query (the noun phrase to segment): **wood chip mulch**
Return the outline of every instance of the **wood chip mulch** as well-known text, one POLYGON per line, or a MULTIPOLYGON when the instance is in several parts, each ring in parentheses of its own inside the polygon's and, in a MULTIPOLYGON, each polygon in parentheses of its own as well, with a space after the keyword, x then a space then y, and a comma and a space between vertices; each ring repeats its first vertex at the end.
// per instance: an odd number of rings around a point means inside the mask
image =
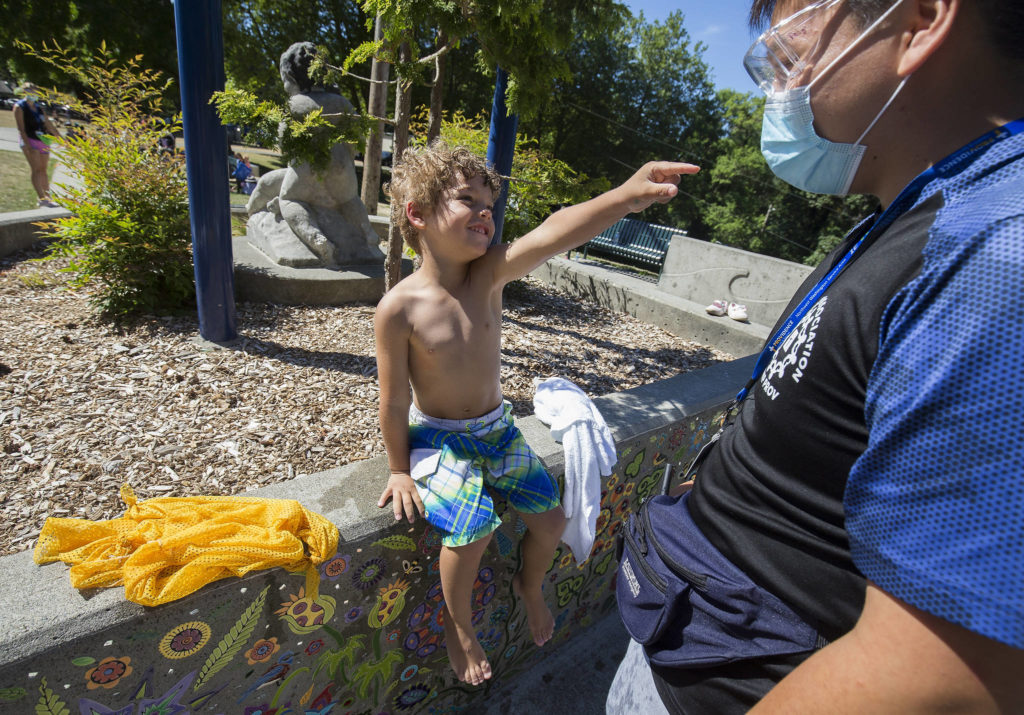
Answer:
MULTIPOLYGON (((125 328, 96 320, 85 290, 68 290, 60 261, 32 262, 35 252, 0 258, 0 556, 31 548, 46 516, 110 519, 124 512, 117 493, 121 484, 130 483, 140 499, 159 496, 229 495, 385 453, 377 422, 377 393, 371 306, 303 307, 242 303, 237 306, 238 345, 231 349, 210 349, 199 344, 197 316, 144 318, 125 328)), ((622 390, 730 359, 728 355, 682 339, 635 319, 568 297, 528 277, 506 288, 502 383, 518 417, 532 413, 533 378, 560 375, 573 381, 592 397, 622 390)))

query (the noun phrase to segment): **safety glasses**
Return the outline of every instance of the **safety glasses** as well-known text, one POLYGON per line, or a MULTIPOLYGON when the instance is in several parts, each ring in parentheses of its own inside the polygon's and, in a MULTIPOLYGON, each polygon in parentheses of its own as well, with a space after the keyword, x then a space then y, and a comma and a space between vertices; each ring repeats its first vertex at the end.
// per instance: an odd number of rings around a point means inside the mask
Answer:
POLYGON ((757 86, 767 94, 785 89, 792 88, 808 66, 808 60, 815 57, 826 24, 834 15, 835 7, 844 0, 818 0, 785 19, 762 34, 747 51, 744 60, 744 67, 757 86))

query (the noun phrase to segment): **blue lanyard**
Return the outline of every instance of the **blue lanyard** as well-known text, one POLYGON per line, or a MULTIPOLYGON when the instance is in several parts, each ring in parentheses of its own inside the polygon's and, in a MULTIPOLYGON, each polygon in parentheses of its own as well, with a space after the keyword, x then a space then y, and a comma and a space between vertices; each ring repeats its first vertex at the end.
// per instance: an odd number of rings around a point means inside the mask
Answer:
MULTIPOLYGON (((867 239, 883 231, 905 211, 904 207, 934 178, 950 174, 959 169, 961 163, 974 156, 976 152, 994 143, 1024 131, 1024 118, 999 127, 971 142, 920 174, 906 187, 879 218, 871 225, 842 258, 806 295, 782 325, 769 340, 758 357, 750 380, 737 394, 733 406, 740 404, 768 365, 775 352, 789 334, 848 265, 867 239)), ((848 235, 856 235, 873 217, 869 217, 857 225, 848 235)))

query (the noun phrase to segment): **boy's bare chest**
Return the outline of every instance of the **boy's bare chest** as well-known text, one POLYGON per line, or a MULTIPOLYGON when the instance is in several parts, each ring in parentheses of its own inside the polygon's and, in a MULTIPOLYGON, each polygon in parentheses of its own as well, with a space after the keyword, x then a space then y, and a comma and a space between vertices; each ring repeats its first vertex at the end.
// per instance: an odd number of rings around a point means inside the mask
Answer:
POLYGON ((489 351, 500 344, 500 308, 496 311, 491 305, 485 304, 446 306, 447 310, 427 311, 413 325, 413 347, 426 356, 441 356, 456 357, 460 355, 476 353, 481 350, 489 351))

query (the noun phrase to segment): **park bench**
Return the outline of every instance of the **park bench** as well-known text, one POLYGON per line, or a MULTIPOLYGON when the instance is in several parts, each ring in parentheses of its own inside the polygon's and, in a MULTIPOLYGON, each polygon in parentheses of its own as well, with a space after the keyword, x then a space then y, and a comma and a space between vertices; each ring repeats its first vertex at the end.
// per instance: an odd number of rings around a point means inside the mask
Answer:
POLYGON ((682 230, 674 228, 649 224, 635 219, 623 218, 579 248, 586 258, 592 251, 595 255, 602 255, 624 263, 660 273, 673 235, 686 235, 682 230))

